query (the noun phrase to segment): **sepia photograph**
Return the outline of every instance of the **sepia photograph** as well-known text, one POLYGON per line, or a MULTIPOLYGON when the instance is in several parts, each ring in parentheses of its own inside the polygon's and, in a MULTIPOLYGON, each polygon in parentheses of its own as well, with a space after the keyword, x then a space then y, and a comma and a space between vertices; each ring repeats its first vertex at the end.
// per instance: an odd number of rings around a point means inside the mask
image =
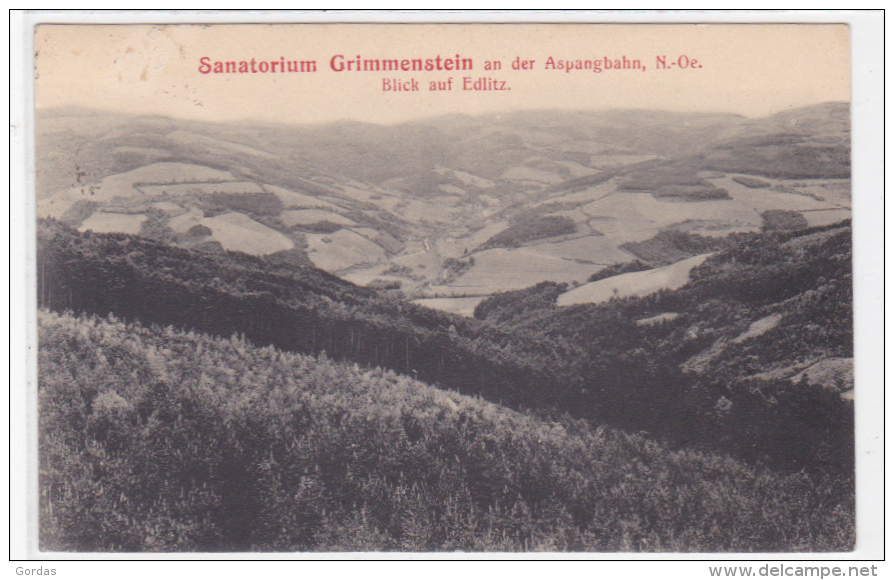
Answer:
POLYGON ((33 196, 35 325, 36 550, 41 554, 490 553, 633 554, 849 553, 858 544, 855 432, 855 370, 851 73, 851 32, 847 24, 319 23, 41 23, 33 26, 33 196))

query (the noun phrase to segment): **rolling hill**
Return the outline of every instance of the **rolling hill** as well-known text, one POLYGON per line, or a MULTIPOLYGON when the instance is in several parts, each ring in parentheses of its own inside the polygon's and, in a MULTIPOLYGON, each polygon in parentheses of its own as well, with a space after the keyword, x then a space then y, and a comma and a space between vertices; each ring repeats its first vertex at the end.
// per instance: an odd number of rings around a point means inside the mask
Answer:
POLYGON ((38 111, 37 274, 42 548, 56 550, 139 551, 313 550, 842 551, 854 546, 854 356, 848 105, 832 103, 753 120, 733 115, 639 111, 582 112, 534 111, 476 117, 450 116, 392 126, 352 123, 291 127, 245 123, 215 124, 77 110, 38 111))
POLYGON ((313 264, 335 274, 366 284, 381 284, 378 273, 411 263, 412 275, 396 274, 384 279, 410 297, 484 296, 545 281, 582 282, 603 266, 635 259, 623 246, 645 241, 671 228, 716 237, 763 228, 763 212, 781 210, 801 214, 811 227, 834 223, 850 217, 848 105, 833 102, 754 120, 732 115, 644 111, 577 112, 531 111, 478 117, 450 116, 392 126, 345 122, 318 126, 290 127, 242 123, 213 124, 156 117, 132 117, 87 110, 41 110, 37 117, 37 177, 38 217, 52 217, 83 230, 137 234, 189 248, 238 250, 260 256, 287 254, 292 261, 313 264), (444 261, 476 257, 476 264, 461 277, 447 275, 444 261), (496 247, 527 249, 493 258, 487 252, 496 247), (548 240, 550 222, 565 223, 553 233, 566 236, 548 240), (561 259, 549 266, 540 256, 561 259), (529 264, 544 262, 526 275, 529 264))
MULTIPOLYGON (((848 360, 853 357, 850 228, 848 224, 790 232, 732 235, 725 250, 695 258, 681 288, 563 307, 564 296, 589 289, 551 282, 490 296, 472 307, 474 319, 436 311, 381 290, 356 286, 316 268, 233 253, 206 253, 121 234, 80 233, 55 222, 41 223, 38 240, 38 304, 54 310, 118 316, 126 320, 167 325, 227 337, 239 332, 253 343, 383 367, 515 408, 552 410, 652 434, 682 444, 726 452, 786 469, 816 469, 847 473, 853 466, 852 403, 840 397, 847 384, 810 385, 840 374, 812 373, 803 386, 792 377, 825 359, 848 360), (788 445, 766 447, 767 437, 785 438, 788 445), (716 406, 726 400, 734 405, 719 415, 716 406), (776 322, 763 328, 758 322, 768 318, 776 322), (748 334, 755 323, 762 332, 748 334)), ((612 276, 590 284, 616 288, 629 278, 659 276, 662 268, 612 276)), ((681 265, 665 266, 671 274, 681 265)))

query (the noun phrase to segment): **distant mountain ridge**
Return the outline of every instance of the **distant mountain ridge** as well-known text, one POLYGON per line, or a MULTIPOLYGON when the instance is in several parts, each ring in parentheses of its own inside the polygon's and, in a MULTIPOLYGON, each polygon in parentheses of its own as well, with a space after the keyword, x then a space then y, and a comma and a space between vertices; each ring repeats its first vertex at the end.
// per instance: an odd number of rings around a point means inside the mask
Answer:
MULTIPOLYGON (((431 168, 435 162, 474 173, 482 169, 481 161, 493 164, 483 177, 493 177, 505 170, 514 150, 531 154, 539 147, 583 141, 601 143, 610 148, 644 152, 674 157, 745 137, 792 132, 805 135, 826 135, 849 130, 849 104, 829 103, 806 107, 760 119, 751 119, 733 114, 672 113, 663 111, 617 110, 602 112, 528 111, 475 117, 453 115, 393 125, 379 125, 350 121, 304 126, 287 126, 246 123, 207 123, 156 117, 108 114, 80 109, 37 109, 38 135, 47 137, 60 129, 66 133, 82 131, 88 127, 47 127, 55 122, 83 119, 90 126, 89 133, 112 145, 127 140, 149 143, 170 131, 196 131, 223 142, 229 141, 296 160, 293 156, 300 151, 312 169, 325 169, 332 173, 377 184, 400 175, 410 165, 415 170, 431 168), (102 134, 106 130, 127 127, 123 134, 102 134), (503 154, 494 159, 495 145, 503 154)), ((39 187, 38 197, 44 197, 48 191, 39 187)), ((38 156, 46 148, 39 145, 38 156)))

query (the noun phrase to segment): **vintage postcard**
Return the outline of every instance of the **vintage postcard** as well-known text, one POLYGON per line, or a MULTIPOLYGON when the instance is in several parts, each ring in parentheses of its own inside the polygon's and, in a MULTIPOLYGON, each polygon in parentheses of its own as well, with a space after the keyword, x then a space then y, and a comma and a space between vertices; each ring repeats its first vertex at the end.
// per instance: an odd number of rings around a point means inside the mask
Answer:
POLYGON ((855 385, 851 119, 851 29, 836 22, 804 23, 207 23, 40 23, 33 27, 36 356, 36 548, 40 554, 185 553, 849 553, 858 545, 855 434, 855 385))

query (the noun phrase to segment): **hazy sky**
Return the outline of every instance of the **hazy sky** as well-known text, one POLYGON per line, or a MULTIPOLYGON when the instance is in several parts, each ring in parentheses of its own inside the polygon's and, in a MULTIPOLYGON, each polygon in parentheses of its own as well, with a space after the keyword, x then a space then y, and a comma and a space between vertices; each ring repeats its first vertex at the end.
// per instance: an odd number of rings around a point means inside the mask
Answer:
POLYGON ((388 123, 448 113, 474 114, 536 108, 596 110, 623 108, 726 111, 755 117, 818 102, 850 100, 849 30, 846 25, 641 25, 526 24, 492 25, 360 25, 326 24, 296 25, 214 25, 40 25, 36 34, 36 105, 42 107, 74 105, 99 109, 215 121, 248 119, 288 123, 322 122, 343 119, 388 123), (335 54, 352 59, 427 59, 472 58, 473 71, 333 72, 329 62, 335 54), (210 62, 270 61, 316 61, 317 73, 201 74, 200 65, 203 56, 210 62), (639 60, 644 70, 546 70, 549 57, 555 61, 639 60), (508 86, 510 90, 462 90, 464 77, 497 79, 487 87, 508 86), (385 78, 397 78, 410 89, 414 79, 420 91, 382 91, 385 78), (659 70, 657 57, 664 54, 667 63, 690 64, 685 70, 675 66, 659 70), (429 91, 429 82, 450 80, 451 90, 429 91), (533 62, 529 70, 513 70, 516 57, 533 62), (485 61, 500 61, 501 70, 485 70, 485 61))

